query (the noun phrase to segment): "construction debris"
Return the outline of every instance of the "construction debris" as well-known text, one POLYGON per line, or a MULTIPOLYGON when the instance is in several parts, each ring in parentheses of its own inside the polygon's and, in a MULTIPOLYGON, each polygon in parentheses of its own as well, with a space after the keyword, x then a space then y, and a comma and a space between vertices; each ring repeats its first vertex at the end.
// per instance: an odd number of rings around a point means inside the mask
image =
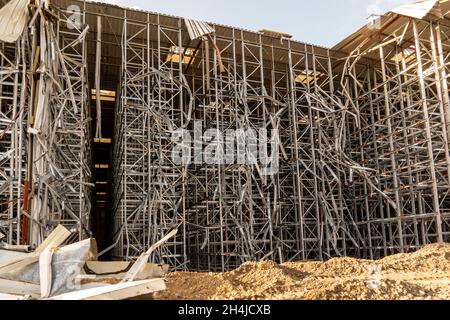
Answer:
MULTIPOLYGON (((55 300, 79 300, 104 299, 115 300, 132 298, 148 294, 165 289, 164 276, 168 270, 168 266, 160 266, 148 263, 148 254, 135 264, 127 262, 102 262, 96 261, 97 257, 96 243, 94 239, 89 239, 68 245, 60 246, 70 236, 70 232, 60 224, 40 246, 33 251, 28 253, 14 251, 14 247, 10 247, 9 250, 0 249, 0 298, 11 300, 44 299, 55 300)), ((172 233, 152 247, 160 245, 169 239, 175 233, 172 233)))

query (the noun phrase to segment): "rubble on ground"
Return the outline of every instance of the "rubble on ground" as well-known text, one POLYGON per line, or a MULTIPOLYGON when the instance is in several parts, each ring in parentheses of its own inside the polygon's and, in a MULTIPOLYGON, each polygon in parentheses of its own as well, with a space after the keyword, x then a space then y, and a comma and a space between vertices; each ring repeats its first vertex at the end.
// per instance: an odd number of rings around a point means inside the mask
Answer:
POLYGON ((61 300, 118 300, 129 299, 149 294, 166 289, 164 278, 169 266, 147 263, 151 253, 171 237, 176 234, 177 230, 173 231, 157 243, 153 245, 133 263, 124 261, 113 261, 109 262, 97 261, 98 255, 96 242, 93 238, 68 245, 62 245, 72 233, 61 225, 50 234, 42 244, 32 251, 26 246, 0 246, 0 300, 21 300, 38 299, 61 300))

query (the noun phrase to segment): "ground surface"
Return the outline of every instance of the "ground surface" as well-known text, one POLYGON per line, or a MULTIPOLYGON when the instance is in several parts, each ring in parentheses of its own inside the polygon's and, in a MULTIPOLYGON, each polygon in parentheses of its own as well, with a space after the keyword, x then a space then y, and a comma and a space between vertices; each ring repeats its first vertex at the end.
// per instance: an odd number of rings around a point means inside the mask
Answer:
POLYGON ((166 281, 168 288, 165 292, 156 293, 154 298, 158 299, 183 300, 188 299, 197 300, 220 299, 269 299, 273 300, 282 299, 296 300, 353 299, 429 299, 450 299, 450 245, 444 244, 437 244, 428 246, 417 252, 410 254, 399 254, 377 261, 361 260, 349 258, 338 258, 323 262, 288 263, 280 265, 270 262, 248 263, 231 272, 221 274, 217 273, 188 273, 180 272, 168 274, 166 281), (376 266, 381 266, 381 271, 377 273, 376 266))

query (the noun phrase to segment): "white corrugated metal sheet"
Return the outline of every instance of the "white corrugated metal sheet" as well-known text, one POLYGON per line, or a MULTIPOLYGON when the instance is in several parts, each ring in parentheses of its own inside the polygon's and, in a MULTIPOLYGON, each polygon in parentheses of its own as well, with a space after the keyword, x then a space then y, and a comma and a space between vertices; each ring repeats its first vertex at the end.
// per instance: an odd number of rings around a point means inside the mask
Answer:
POLYGON ((427 0, 423 1, 419 1, 415 3, 404 5, 391 10, 391 12, 419 19, 423 19, 439 2, 439 0, 427 0))
POLYGON ((9 42, 15 42, 21 35, 27 22, 29 0, 12 0, 4 6, 0 11, 0 41, 9 42))
MULTIPOLYGON (((349 53, 356 48, 366 39, 370 38, 379 34, 381 29, 385 33, 393 32, 398 28, 407 23, 410 18, 422 19, 426 21, 433 21, 446 20, 450 19, 450 0, 419 0, 414 3, 402 6, 392 10, 380 17, 378 28, 372 28, 367 24, 355 32, 333 47, 333 50, 349 53)), ((372 41, 376 41, 375 37, 372 41)))

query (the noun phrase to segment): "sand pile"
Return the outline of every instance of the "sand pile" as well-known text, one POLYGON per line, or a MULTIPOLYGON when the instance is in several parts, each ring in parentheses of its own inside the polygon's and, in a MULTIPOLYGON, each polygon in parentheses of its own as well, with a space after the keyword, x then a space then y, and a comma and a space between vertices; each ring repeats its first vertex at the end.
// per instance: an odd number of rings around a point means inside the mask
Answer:
POLYGON ((377 261, 361 260, 349 258, 337 258, 324 262, 310 262, 277 264, 273 262, 246 263, 236 270, 225 273, 172 273, 167 276, 168 291, 155 294, 155 299, 192 299, 196 300, 219 299, 290 299, 307 300, 340 299, 396 299, 450 299, 450 245, 444 244, 434 244, 412 254, 399 254, 377 261))

